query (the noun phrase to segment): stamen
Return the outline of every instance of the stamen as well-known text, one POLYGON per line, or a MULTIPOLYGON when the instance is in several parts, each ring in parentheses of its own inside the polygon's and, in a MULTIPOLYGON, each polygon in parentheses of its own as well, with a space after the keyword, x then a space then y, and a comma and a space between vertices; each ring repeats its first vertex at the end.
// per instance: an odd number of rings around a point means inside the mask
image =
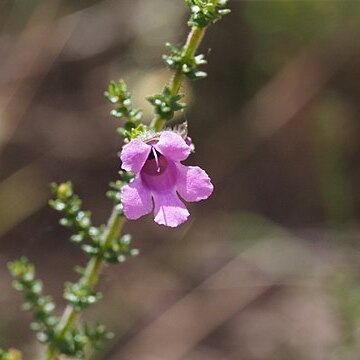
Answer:
POLYGON ((154 156, 157 168, 157 173, 160 173, 161 170, 160 167, 158 156, 156 151, 154 147, 152 147, 152 151, 154 156))

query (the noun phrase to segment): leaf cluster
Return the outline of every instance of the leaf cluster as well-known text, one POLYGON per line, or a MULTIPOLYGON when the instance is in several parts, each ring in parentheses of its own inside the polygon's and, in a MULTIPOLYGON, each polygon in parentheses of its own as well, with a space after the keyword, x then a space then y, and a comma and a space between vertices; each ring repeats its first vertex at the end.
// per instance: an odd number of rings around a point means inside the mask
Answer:
POLYGON ((230 9, 224 8, 228 1, 226 0, 186 0, 186 2, 191 11, 191 15, 187 25, 191 26, 202 27, 206 27, 215 22, 219 20, 224 16, 230 13, 230 9))
POLYGON ((8 266, 11 273, 15 278, 13 285, 15 289, 24 293, 25 302, 21 308, 25 311, 33 311, 34 315, 34 320, 31 325, 32 329, 37 332, 37 337, 40 342, 46 343, 52 340, 55 334, 55 327, 59 319, 54 315, 55 305, 51 297, 43 295, 43 284, 40 280, 36 279, 36 274, 34 266, 27 258, 23 257, 16 261, 9 263, 8 266))
POLYGON ((128 90, 126 82, 121 79, 118 81, 111 81, 106 92, 104 94, 106 99, 116 107, 111 111, 111 115, 118 119, 124 118, 126 121, 123 127, 117 128, 120 135, 126 138, 131 139, 134 137, 133 130, 136 129, 140 131, 144 125, 139 124, 142 118, 143 112, 139 109, 133 108, 132 105, 131 93, 128 90))
POLYGON ((102 298, 102 293, 94 291, 88 286, 82 282, 74 283, 69 282, 65 284, 64 299, 74 307, 75 311, 80 312, 84 310, 91 305, 95 303, 102 298))
POLYGON ((132 237, 130 234, 126 234, 113 241, 110 247, 106 249, 103 254, 104 259, 107 263, 112 264, 122 263, 126 261, 130 257, 136 256, 139 254, 139 250, 131 247, 132 237))
MULTIPOLYGON (((102 239, 105 226, 96 227, 92 225, 91 217, 91 213, 81 209, 81 199, 74 193, 71 181, 60 184, 52 184, 52 193, 56 197, 49 202, 51 207, 57 211, 62 212, 63 216, 60 220, 60 224, 66 227, 74 227, 75 233, 70 237, 70 241, 80 244, 83 251, 90 256, 101 256, 104 261, 111 263, 119 263, 125 261, 128 257, 137 255, 138 251, 130 248, 131 240, 130 235, 124 235, 118 239, 114 239, 111 244, 104 246, 102 239)), ((68 286, 68 294, 65 298, 75 306, 77 300, 79 304, 80 309, 92 303, 94 294, 86 292, 91 290, 78 287, 74 286, 68 286), (89 296, 89 302, 81 296, 89 296), (78 296, 78 300, 74 299, 78 296)), ((125 184, 129 183, 133 175, 128 173, 120 172, 121 179, 109 185, 113 188, 108 192, 108 196, 111 197, 118 206, 118 210, 121 211, 121 203, 120 193, 121 189, 125 184)))
POLYGON ((167 66, 171 69, 177 71, 181 71, 185 75, 191 80, 195 80, 204 78, 208 75, 206 72, 198 70, 198 66, 208 63, 205 59, 203 53, 196 56, 187 56, 186 52, 184 47, 180 48, 170 43, 166 43, 166 47, 170 53, 169 55, 163 55, 163 58, 167 66))
POLYGON ((134 249, 130 247, 131 243, 131 234, 126 234, 112 241, 110 245, 106 247, 102 246, 101 243, 94 243, 90 245, 83 245, 83 250, 90 255, 95 256, 101 256, 105 262, 113 264, 120 263, 124 262, 128 257, 137 256, 139 253, 138 249, 134 249))
MULTIPOLYGON (((24 257, 9 264, 10 273, 17 279, 12 283, 16 289, 24 293, 25 301, 23 305, 23 310, 34 312, 34 320, 31 325, 32 329, 37 332, 37 338, 40 342, 55 346, 65 355, 74 356, 78 358, 85 358, 86 346, 90 346, 97 351, 102 345, 105 340, 112 338, 112 333, 107 331, 103 325, 98 324, 92 327, 86 324, 80 327, 73 327, 60 336, 58 332, 57 325, 60 319, 54 315, 55 305, 50 297, 42 295, 42 282, 36 279, 35 267, 24 257)), ((65 288, 64 297, 74 308, 78 312, 82 311, 101 298, 101 294, 95 292, 80 281, 79 283, 67 283, 65 288)), ((6 352, 0 349, 0 360, 21 360, 21 356, 19 352, 15 350, 10 350, 6 352)))
POLYGON ((155 109, 155 113, 162 119, 169 120, 174 116, 175 111, 183 109, 185 106, 185 104, 178 101, 184 96, 179 94, 173 95, 169 87, 166 86, 161 94, 156 94, 147 98, 148 101, 153 105, 155 109))
POLYGON ((98 350, 102 348, 105 341, 113 338, 113 333, 107 331, 105 325, 98 324, 92 327, 85 323, 80 330, 75 328, 70 330, 65 334, 63 338, 57 340, 56 345, 62 354, 73 357, 84 359, 86 355, 87 346, 91 346, 94 350, 98 350))
POLYGON ((73 192, 73 186, 71 182, 60 183, 62 184, 51 183, 51 191, 54 197, 54 199, 49 200, 49 205, 56 211, 63 213, 63 217, 60 218, 59 223, 63 226, 69 228, 74 227, 75 231, 75 234, 71 236, 70 240, 76 243, 80 243, 84 240, 88 239, 93 240, 99 236, 99 231, 96 227, 92 226, 91 213, 90 211, 85 211, 81 209, 82 203, 81 199, 73 192))

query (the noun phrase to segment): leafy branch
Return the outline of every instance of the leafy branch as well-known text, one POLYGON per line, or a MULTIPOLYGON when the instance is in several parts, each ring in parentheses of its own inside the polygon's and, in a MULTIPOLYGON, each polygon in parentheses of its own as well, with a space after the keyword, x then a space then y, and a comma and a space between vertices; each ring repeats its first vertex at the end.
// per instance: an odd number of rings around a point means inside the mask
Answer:
POLYGON ((110 263, 119 263, 124 261, 129 257, 137 255, 139 251, 130 248, 131 241, 128 239, 124 242, 124 236, 120 236, 123 220, 122 212, 118 205, 115 206, 107 225, 103 225, 97 228, 91 225, 90 214, 88 213, 86 224, 79 224, 78 220, 82 219, 84 211, 80 208, 81 203, 77 195, 73 194, 72 183, 69 182, 58 185, 53 184, 52 189, 56 196, 50 203, 56 211, 62 211, 64 218, 68 221, 61 221, 65 226, 72 225, 78 232, 74 235, 78 235, 81 243, 85 238, 82 234, 88 235, 88 243, 82 244, 82 248, 90 257, 87 267, 76 270, 82 275, 77 283, 67 283, 65 288, 64 295, 65 300, 69 303, 64 312, 56 328, 56 341, 49 344, 46 359, 53 359, 58 352, 79 357, 83 357, 85 353, 85 346, 89 344, 96 348, 100 345, 100 333, 103 333, 103 339, 109 338, 110 334, 104 331, 100 331, 98 327, 94 333, 87 325, 85 329, 76 329, 75 322, 81 312, 102 298, 102 294, 94 291, 94 287, 97 282, 103 264, 110 263), (63 206, 57 207, 59 201, 63 202, 63 206), (95 334, 95 339, 90 335, 95 334))
POLYGON ((164 88, 161 94, 157 94, 147 98, 154 107, 155 116, 151 122, 151 126, 155 131, 159 131, 164 127, 165 123, 173 117, 175 112, 185 107, 185 104, 179 104, 178 101, 183 95, 178 95, 182 81, 185 75, 191 80, 201 79, 207 76, 205 72, 198 69, 199 66, 207 63, 203 55, 195 55, 207 28, 213 23, 220 19, 231 11, 225 8, 227 0, 185 0, 191 12, 190 18, 187 24, 192 28, 183 47, 179 48, 169 43, 166 46, 170 53, 169 55, 164 55, 163 58, 167 66, 175 72, 169 83, 164 88), (154 99, 159 101, 155 103, 154 99), (168 99, 167 103, 164 99, 168 99))
POLYGON ((28 311, 32 311, 34 314, 34 322, 31 323, 31 328, 37 332, 37 338, 40 342, 45 343, 53 341, 55 336, 55 327, 59 319, 54 314, 55 304, 50 296, 43 296, 43 285, 41 281, 36 279, 35 266, 31 264, 27 258, 23 257, 21 259, 10 263, 8 266, 12 275, 16 280, 12 283, 15 289, 24 293, 25 302, 22 307, 23 310, 28 311))
MULTIPOLYGON (((54 315, 55 305, 50 297, 42 294, 43 285, 41 281, 36 279, 35 267, 26 258, 22 258, 9 264, 10 273, 15 277, 14 287, 24 293, 25 302, 22 309, 34 312, 34 321, 31 325, 32 329, 36 331, 38 340, 49 346, 44 359, 54 359, 58 353, 84 358, 87 346, 98 349, 104 340, 111 338, 111 334, 106 330, 104 326, 99 324, 94 327, 87 325, 77 325, 76 320, 85 309, 102 298, 102 294, 93 290, 97 281, 103 264, 110 264, 123 263, 127 258, 138 255, 138 250, 131 248, 131 235, 120 236, 123 220, 120 202, 115 202, 114 210, 107 225, 96 227, 92 225, 91 212, 81 209, 82 201, 74 192, 71 182, 52 184, 53 199, 49 201, 51 207, 62 214, 59 223, 68 228, 73 228, 75 232, 70 238, 74 243, 81 244, 81 248, 90 258, 85 268, 76 267, 81 276, 77 283, 66 283, 64 293, 64 299, 69 303, 60 319, 54 315)), ((3 360, 14 360, 16 359, 3 357, 3 360)), ((127 183, 128 175, 121 184, 127 183)))
POLYGON ((132 107, 132 101, 131 94, 128 90, 126 82, 122 78, 118 81, 111 81, 109 85, 107 90, 104 94, 105 98, 112 104, 116 107, 111 111, 111 115, 118 119, 122 118, 126 120, 124 125, 118 128, 118 133, 123 137, 129 139, 136 137, 136 130, 139 126, 142 131, 144 126, 145 125, 140 124, 143 115, 142 110, 138 109, 132 107))

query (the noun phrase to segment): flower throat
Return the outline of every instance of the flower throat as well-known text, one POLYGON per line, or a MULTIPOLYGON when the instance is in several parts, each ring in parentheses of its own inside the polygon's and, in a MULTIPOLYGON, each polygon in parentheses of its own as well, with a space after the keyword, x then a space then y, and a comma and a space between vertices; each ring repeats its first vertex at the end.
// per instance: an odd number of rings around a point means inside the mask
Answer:
POLYGON ((150 153, 143 168, 143 172, 144 172, 148 175, 161 175, 166 169, 168 165, 168 163, 165 157, 161 154, 153 147, 152 148, 150 153))

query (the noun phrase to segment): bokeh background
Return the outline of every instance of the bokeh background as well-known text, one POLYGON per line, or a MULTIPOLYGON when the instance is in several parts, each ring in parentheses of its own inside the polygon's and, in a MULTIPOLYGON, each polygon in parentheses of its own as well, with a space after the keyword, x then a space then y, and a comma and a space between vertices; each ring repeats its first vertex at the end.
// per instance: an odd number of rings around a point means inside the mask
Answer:
MULTIPOLYGON (((89 321, 101 320, 117 335, 102 352, 88 357, 99 360, 358 360, 360 348, 360 250, 359 246, 360 180, 360 1, 268 1, 230 1, 232 13, 209 30, 200 49, 208 58, 208 79, 182 86, 189 106, 178 120, 187 120, 197 150, 187 162, 206 168, 215 185, 215 192, 208 201, 190 205, 192 216, 188 222, 174 231, 154 224, 151 216, 126 224, 126 231, 132 233, 141 255, 120 266, 106 269, 100 288, 105 294, 104 299, 85 313, 89 321)), ((32 315, 19 311, 22 295, 12 290, 5 263, 23 254, 36 264, 39 276, 44 280, 46 292, 53 294, 61 311, 63 281, 77 279, 72 267, 87 261, 81 251, 67 240, 70 233, 57 225, 58 217, 47 205, 50 182, 71 179, 98 224, 107 220, 112 204, 104 195, 110 182, 117 177, 121 142, 115 131, 118 124, 109 115, 110 107, 102 96, 110 79, 125 78, 133 92, 135 105, 144 109, 147 119, 151 119, 151 109, 143 97, 159 91, 170 76, 161 59, 165 41, 182 44, 187 32, 187 9, 182 0, 26 0, 0 0, 0 346, 21 348, 27 360, 39 359, 40 349, 28 327, 32 315)))

